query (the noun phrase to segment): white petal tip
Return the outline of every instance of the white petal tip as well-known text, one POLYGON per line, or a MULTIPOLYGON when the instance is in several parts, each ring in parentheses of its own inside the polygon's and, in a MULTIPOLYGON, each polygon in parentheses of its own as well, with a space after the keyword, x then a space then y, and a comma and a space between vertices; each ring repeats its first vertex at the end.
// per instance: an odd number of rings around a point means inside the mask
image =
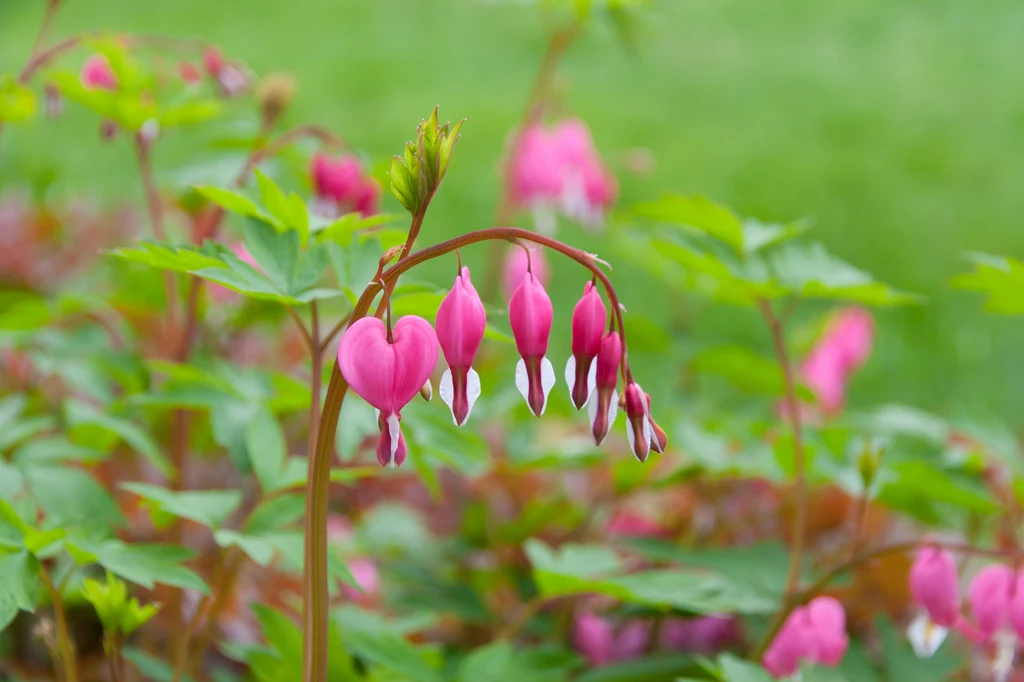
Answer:
POLYGON ((915 654, 920 658, 930 658, 942 644, 948 633, 948 629, 933 623, 925 613, 920 613, 911 623, 907 631, 907 637, 915 654))

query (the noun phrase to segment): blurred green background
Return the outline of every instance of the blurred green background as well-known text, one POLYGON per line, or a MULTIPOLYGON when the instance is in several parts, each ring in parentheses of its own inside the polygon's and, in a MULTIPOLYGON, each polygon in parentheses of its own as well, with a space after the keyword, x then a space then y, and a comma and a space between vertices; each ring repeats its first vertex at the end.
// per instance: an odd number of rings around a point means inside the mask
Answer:
MULTIPOLYGON (((772 0, 656 0, 640 21, 636 53, 624 49, 606 23, 592 26, 569 52, 560 74, 564 111, 585 117, 604 156, 621 179, 623 207, 668 191, 703 194, 769 221, 811 216, 816 236, 839 255, 900 288, 927 294, 927 306, 880 313, 877 355, 854 383, 852 404, 896 400, 948 413, 995 414, 1024 426, 1024 322, 984 316, 978 297, 948 290, 949 276, 967 269, 962 251, 979 250, 1024 257, 1024 234, 1017 225, 1024 206, 1024 7, 1018 0, 772 0), (628 150, 648 149, 656 162, 650 174, 630 175, 624 169, 628 150)), ((126 0, 65 0, 54 36, 91 28, 198 36, 217 43, 261 73, 278 70, 295 75, 300 85, 289 119, 324 123, 379 161, 397 152, 429 109, 440 103, 442 118, 469 118, 444 188, 430 215, 424 238, 432 241, 490 223, 498 194, 495 172, 507 132, 516 121, 545 44, 545 22, 528 6, 463 0, 289 0, 133 2, 126 0)), ((7 132, 0 147, 0 188, 40 184, 59 170, 60 193, 95 192, 109 201, 142 197, 127 144, 101 145, 94 116, 77 110, 62 118, 7 132)), ((20 69, 42 16, 43 0, 0 0, 0 73, 20 69)), ((702 306, 693 320, 696 337, 765 341, 751 320, 702 306)), ((681 303, 662 294, 640 273, 626 269, 626 303, 658 317, 681 303)), ((188 148, 165 141, 156 160, 164 170, 190 161, 188 148)), ((579 288, 568 276, 556 290, 556 304, 570 305, 579 288)), ((567 240, 599 252, 580 231, 566 231, 567 240)))

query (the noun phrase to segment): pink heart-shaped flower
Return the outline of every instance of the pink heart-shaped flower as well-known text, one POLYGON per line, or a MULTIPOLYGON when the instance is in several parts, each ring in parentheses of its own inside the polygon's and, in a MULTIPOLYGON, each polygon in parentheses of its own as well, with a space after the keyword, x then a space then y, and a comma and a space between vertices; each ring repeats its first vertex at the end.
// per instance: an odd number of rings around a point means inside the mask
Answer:
POLYGON ((438 358, 438 342, 434 329, 424 318, 406 315, 393 326, 392 343, 388 342, 386 325, 375 317, 362 318, 351 325, 341 339, 338 356, 341 373, 352 389, 371 405, 379 410, 385 419, 390 415, 396 415, 416 395, 432 373, 438 358))

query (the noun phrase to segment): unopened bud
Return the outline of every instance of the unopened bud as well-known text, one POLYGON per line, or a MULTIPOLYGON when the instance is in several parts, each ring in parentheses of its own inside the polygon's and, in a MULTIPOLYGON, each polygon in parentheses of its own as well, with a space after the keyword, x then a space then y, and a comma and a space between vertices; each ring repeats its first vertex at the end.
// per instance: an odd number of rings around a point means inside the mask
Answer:
POLYGON ((861 476, 864 492, 868 491, 874 482, 880 467, 881 460, 884 450, 884 445, 867 439, 858 457, 858 469, 861 476))
POLYGON ((118 128, 115 121, 108 119, 104 119, 101 124, 100 133, 102 141, 112 141, 116 136, 118 128))
POLYGON ((419 393, 423 400, 427 402, 431 401, 432 397, 432 385, 429 379, 428 379, 419 390, 419 393))
POLYGON ((269 123, 275 121, 287 107, 295 94, 296 86, 294 79, 289 75, 282 73, 272 73, 261 81, 258 88, 258 98, 263 112, 264 120, 269 123))

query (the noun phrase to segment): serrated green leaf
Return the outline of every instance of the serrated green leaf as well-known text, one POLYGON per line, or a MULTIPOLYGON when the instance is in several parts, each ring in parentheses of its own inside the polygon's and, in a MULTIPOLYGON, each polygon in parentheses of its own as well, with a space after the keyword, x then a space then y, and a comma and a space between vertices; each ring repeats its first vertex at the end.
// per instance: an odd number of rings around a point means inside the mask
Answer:
POLYGON ((230 212, 246 217, 254 218, 283 230, 283 224, 274 216, 269 213, 244 194, 231 190, 213 186, 198 186, 194 189, 206 199, 230 212))
POLYGON ((120 526, 124 524, 124 518, 110 494, 94 479, 83 470, 59 466, 32 466, 25 469, 24 474, 32 495, 44 512, 49 525, 95 524, 99 525, 120 526))
POLYGON ((979 253, 970 253, 966 255, 975 267, 974 272, 962 274, 952 279, 952 286, 961 289, 980 292, 986 295, 985 309, 990 312, 1007 315, 1017 315, 1024 314, 1024 262, 1011 258, 979 253))
POLYGON ((69 398, 64 404, 64 418, 69 428, 68 435, 76 444, 107 451, 119 440, 124 442, 165 475, 170 475, 173 471, 171 465, 156 443, 145 430, 133 423, 105 412, 101 412, 84 402, 69 398))
POLYGON ((658 201, 638 204, 633 210, 638 216, 657 221, 679 225, 707 234, 723 242, 739 253, 743 252, 743 226, 739 218, 728 209, 713 202, 705 197, 698 196, 666 195, 658 201))
POLYGON ((193 553, 185 548, 172 545, 137 543, 129 545, 119 541, 108 541, 101 544, 92 546, 85 549, 95 556, 98 563, 115 575, 151 590, 156 583, 193 590, 206 594, 210 590, 203 580, 192 571, 181 565, 182 562, 192 557, 193 553))
POLYGON ((4 630, 9 623, 15 618, 19 610, 31 612, 35 610, 40 586, 39 572, 40 568, 39 561, 26 550, 0 556, 0 631, 4 630))

